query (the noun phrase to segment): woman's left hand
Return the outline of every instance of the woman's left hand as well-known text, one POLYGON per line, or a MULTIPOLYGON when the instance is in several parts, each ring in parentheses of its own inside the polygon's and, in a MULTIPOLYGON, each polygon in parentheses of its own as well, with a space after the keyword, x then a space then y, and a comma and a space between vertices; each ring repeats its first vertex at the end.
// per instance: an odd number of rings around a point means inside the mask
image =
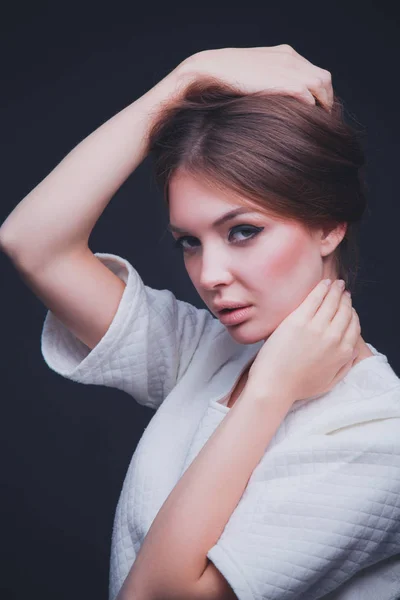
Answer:
POLYGON ((319 395, 331 390, 339 380, 343 378, 352 367, 357 355, 355 349, 361 330, 357 313, 352 307, 351 299, 334 281, 329 289, 322 280, 311 291, 299 307, 287 316, 267 339, 257 355, 249 370, 246 387, 250 387, 258 397, 264 393, 269 397, 286 398, 290 406, 297 400, 319 395))

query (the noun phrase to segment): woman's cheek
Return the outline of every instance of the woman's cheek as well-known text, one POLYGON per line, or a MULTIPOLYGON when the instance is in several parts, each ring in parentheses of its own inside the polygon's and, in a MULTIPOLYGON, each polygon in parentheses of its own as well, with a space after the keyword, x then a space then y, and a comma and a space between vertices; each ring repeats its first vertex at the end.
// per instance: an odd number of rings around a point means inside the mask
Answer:
POLYGON ((268 248, 262 253, 265 258, 261 266, 261 271, 265 279, 275 283, 287 281, 287 278, 297 274, 302 260, 303 248, 300 241, 292 240, 284 242, 284 240, 277 240, 275 244, 270 243, 268 248))
POLYGON ((261 275, 271 300, 273 300, 276 306, 281 305, 282 309, 294 308, 300 304, 311 289, 316 285, 320 269, 320 265, 316 262, 315 255, 309 245, 301 237, 294 235, 284 243, 280 243, 262 254, 268 258, 258 265, 258 271, 261 275))

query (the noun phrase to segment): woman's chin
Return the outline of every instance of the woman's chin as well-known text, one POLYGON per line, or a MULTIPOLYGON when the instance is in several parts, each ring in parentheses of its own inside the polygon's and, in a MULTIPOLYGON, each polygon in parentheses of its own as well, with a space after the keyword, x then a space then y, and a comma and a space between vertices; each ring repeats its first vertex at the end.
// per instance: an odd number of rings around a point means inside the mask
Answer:
POLYGON ((266 329, 264 330, 255 324, 254 323, 253 328, 249 322, 243 322, 243 323, 233 326, 226 327, 232 338, 237 342, 241 344, 255 344, 261 341, 265 340, 271 335, 271 331, 266 329))

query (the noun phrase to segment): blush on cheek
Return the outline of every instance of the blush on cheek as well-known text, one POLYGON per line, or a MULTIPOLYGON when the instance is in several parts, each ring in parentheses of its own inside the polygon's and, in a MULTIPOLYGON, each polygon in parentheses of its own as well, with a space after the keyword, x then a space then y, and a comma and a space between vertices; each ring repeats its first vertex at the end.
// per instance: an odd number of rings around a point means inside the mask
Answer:
POLYGON ((286 227, 287 231, 280 230, 280 234, 276 239, 276 244, 266 252, 267 257, 260 269, 263 279, 267 284, 270 292, 269 297, 274 299, 277 307, 281 302, 283 310, 287 309, 289 303, 294 308, 300 304, 309 292, 316 284, 316 275, 321 267, 317 262, 318 258, 315 249, 304 235, 295 228, 286 227))
POLYGON ((297 234, 296 230, 283 233, 281 229, 280 235, 277 235, 275 239, 276 243, 268 248, 267 259, 264 265, 263 272, 264 276, 272 281, 281 282, 287 281, 287 278, 294 276, 297 278, 300 268, 306 264, 305 256, 309 250, 305 242, 303 237, 297 234))

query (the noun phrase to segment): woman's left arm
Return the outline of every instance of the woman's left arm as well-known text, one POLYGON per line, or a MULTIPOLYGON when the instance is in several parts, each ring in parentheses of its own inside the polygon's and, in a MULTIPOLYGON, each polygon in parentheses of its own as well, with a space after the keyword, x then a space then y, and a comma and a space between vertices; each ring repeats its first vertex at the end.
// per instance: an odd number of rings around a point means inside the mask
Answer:
POLYGON ((215 545, 242 496, 252 473, 264 454, 270 442, 293 403, 293 399, 277 391, 270 390, 267 395, 252 387, 249 380, 243 392, 180 479, 160 509, 145 538, 142 546, 116 600, 154 600, 183 599, 234 600, 236 596, 225 579, 207 558, 208 551, 215 545))
MULTIPOLYGON (((205 585, 204 572, 208 578, 213 571, 207 572, 208 553, 220 537, 243 495, 251 475, 263 456, 274 435, 296 399, 309 397, 324 392, 351 368, 350 355, 360 334, 358 316, 352 311, 350 299, 342 301, 343 289, 336 285, 329 289, 323 280, 314 287, 306 298, 274 331, 260 350, 250 368, 246 385, 242 394, 209 439, 167 498, 153 522, 116 600, 187 600, 198 597, 205 585), (342 318, 331 319, 331 315, 336 313, 342 318)), ((209 590, 208 599, 219 598, 209 590)))

